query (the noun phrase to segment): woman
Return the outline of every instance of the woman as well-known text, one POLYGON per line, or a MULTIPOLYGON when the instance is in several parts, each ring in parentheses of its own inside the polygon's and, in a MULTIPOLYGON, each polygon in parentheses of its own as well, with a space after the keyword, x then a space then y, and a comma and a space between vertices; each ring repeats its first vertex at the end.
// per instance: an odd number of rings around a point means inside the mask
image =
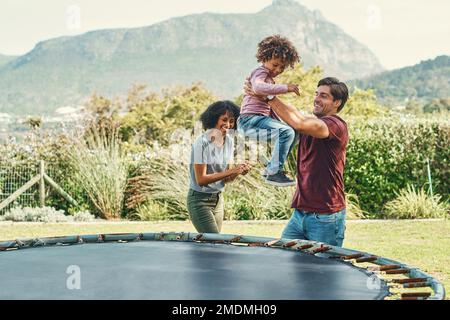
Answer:
POLYGON ((212 104, 205 110, 201 116, 203 127, 206 131, 196 139, 192 146, 190 166, 190 187, 187 198, 187 207, 192 222, 198 232, 205 233, 220 233, 224 214, 223 211, 224 206, 222 192, 226 183, 233 181, 238 175, 245 174, 250 170, 250 166, 246 163, 230 168, 230 163, 233 157, 234 144, 233 143, 233 138, 227 131, 235 128, 237 119, 239 115, 239 108, 233 103, 229 101, 219 101, 212 104))

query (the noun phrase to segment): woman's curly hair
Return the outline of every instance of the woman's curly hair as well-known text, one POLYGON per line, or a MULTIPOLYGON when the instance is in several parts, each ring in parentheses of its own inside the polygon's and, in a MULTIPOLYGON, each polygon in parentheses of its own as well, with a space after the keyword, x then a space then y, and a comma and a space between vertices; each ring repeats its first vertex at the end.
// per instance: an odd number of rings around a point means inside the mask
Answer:
POLYGON ((236 127, 236 121, 240 114, 240 109, 237 105, 230 101, 226 100, 222 101, 218 101, 208 106, 208 108, 201 114, 200 119, 202 123, 204 130, 215 128, 220 117, 227 113, 234 117, 233 129, 237 128, 236 127))
POLYGON ((285 38, 279 35, 273 35, 263 39, 258 45, 258 50, 256 56, 258 62, 265 62, 275 58, 281 59, 285 64, 291 66, 289 67, 294 67, 294 64, 300 61, 300 58, 298 53, 292 42, 285 38))

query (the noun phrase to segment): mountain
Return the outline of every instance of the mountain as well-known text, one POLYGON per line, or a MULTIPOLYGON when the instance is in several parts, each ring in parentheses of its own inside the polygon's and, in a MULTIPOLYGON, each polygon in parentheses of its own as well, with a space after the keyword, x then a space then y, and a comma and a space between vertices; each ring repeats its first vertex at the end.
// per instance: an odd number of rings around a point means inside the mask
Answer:
POLYGON ((13 56, 5 55, 0 54, 0 68, 4 65, 6 64, 12 60, 13 60, 18 57, 17 56, 13 56))
POLYGON ((403 103, 408 100, 415 99, 425 102, 434 99, 450 97, 450 56, 444 55, 429 60, 423 61, 415 65, 390 71, 383 72, 379 74, 350 82, 360 88, 365 89, 371 88, 375 90, 377 96, 382 102, 389 103, 403 103))
POLYGON ((271 5, 254 14, 224 14, 204 13, 175 18, 146 27, 127 29, 99 30, 76 36, 56 38, 38 43, 30 52, 0 67, 0 112, 47 114, 62 106, 83 104, 93 92, 110 96, 126 93, 133 83, 145 83, 152 91, 158 91, 163 87, 200 81, 204 82, 207 88, 223 98, 230 99, 240 94, 243 80, 257 65, 255 56, 257 43, 266 36, 273 34, 281 34, 292 40, 299 51, 305 66, 319 65, 325 70, 326 74, 348 79, 374 74, 383 70, 377 58, 368 48, 345 33, 340 28, 324 19, 318 11, 312 11, 292 0, 275 0, 271 5))

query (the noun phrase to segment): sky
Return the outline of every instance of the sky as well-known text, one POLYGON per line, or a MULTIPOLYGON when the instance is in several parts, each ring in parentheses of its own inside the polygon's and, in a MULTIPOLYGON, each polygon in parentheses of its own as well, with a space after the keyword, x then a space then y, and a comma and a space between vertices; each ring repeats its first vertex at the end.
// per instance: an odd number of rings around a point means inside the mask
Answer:
MULTIPOLYGON (((173 17, 205 12, 228 13, 254 13, 270 5, 273 0, 90 0, 0 0, 0 54, 13 55, 21 55, 31 50, 40 41, 65 35, 77 35, 91 30, 147 26, 173 17)), ((320 10, 325 18, 342 28, 345 32, 365 45, 375 53, 384 67, 388 69, 393 69, 415 64, 423 60, 430 59, 443 54, 450 55, 450 23, 448 17, 450 10, 450 1, 446 0, 308 0, 296 0, 310 9, 320 10)))

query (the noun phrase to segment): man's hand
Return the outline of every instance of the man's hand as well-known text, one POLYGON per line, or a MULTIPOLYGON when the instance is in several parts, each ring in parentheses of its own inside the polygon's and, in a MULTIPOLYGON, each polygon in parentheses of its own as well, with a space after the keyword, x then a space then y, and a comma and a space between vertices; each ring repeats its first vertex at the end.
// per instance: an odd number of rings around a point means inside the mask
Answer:
POLYGON ((255 93, 253 89, 251 84, 250 79, 251 78, 247 77, 243 87, 244 89, 244 93, 247 95, 258 97, 264 99, 267 97, 264 95, 259 95, 255 93))
POLYGON ((243 89, 244 89, 244 93, 247 95, 256 96, 255 92, 254 92, 251 84, 250 79, 248 76, 245 81, 243 89))
POLYGON ((288 92, 292 92, 296 94, 298 96, 300 96, 300 94, 298 86, 294 84, 288 84, 288 92))

